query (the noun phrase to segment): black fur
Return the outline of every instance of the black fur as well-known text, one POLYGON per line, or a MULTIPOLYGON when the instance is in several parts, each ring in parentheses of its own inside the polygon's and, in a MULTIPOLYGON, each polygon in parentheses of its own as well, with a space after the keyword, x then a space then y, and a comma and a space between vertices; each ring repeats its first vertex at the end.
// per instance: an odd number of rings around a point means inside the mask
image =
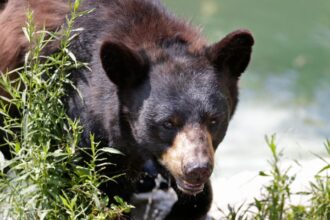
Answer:
MULTIPOLYGON (((85 7, 97 7, 95 12, 86 17, 82 17, 77 26, 85 28, 72 48, 73 52, 78 55, 78 59, 89 62, 92 72, 85 70, 72 75, 74 80, 83 97, 82 101, 73 90, 67 101, 69 115, 74 118, 79 118, 85 127, 84 134, 85 143, 88 143, 89 132, 95 133, 97 141, 101 141, 101 146, 111 146, 119 148, 126 156, 118 156, 109 158, 112 162, 117 163, 115 171, 109 168, 105 173, 110 176, 124 171, 127 175, 119 180, 119 184, 109 183, 102 188, 111 196, 119 194, 128 200, 139 179, 139 175, 146 160, 153 160, 157 163, 163 152, 171 145, 176 134, 185 124, 196 123, 206 125, 212 136, 213 146, 217 146, 222 140, 225 135, 228 123, 236 103, 231 102, 238 97, 230 97, 237 89, 236 85, 238 76, 244 71, 249 60, 252 38, 246 33, 248 41, 234 42, 230 39, 226 42, 209 48, 203 47, 197 52, 192 52, 189 48, 194 42, 190 39, 183 39, 179 37, 178 32, 187 32, 191 31, 189 26, 171 15, 157 1, 135 0, 99 1, 85 7), (165 128, 164 123, 174 115, 180 120, 174 128, 165 128), (217 120, 217 125, 210 125, 210 120, 217 120), (179 30, 180 25, 188 30, 179 30), (240 48, 232 51, 233 46, 240 48)), ((198 219, 206 214, 211 204, 212 198, 212 191, 210 183, 206 184, 204 191, 196 196, 184 195, 178 188, 173 180, 173 186, 177 191, 179 200, 174 206, 167 219, 198 219)), ((162 168, 165 174, 171 178, 171 174, 162 168)))

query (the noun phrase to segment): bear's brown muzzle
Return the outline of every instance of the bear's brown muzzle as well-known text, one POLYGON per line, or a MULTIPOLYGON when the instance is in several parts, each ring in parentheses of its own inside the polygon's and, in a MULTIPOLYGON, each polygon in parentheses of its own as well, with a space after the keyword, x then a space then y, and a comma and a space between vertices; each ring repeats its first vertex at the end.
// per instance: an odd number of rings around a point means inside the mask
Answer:
POLYGON ((174 139, 173 143, 163 154, 160 160, 161 164, 163 164, 176 180, 177 185, 180 190, 187 194, 199 194, 203 189, 204 185, 208 180, 212 173, 214 162, 214 150, 212 142, 212 138, 206 127, 200 124, 192 124, 186 126, 180 131, 177 134, 174 139))

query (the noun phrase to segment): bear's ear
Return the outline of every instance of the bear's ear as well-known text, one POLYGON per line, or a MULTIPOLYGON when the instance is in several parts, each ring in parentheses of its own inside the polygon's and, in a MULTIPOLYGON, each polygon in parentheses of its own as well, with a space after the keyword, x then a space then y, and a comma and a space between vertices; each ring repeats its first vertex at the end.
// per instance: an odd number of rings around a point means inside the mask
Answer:
POLYGON ((133 87, 137 85, 141 82, 147 77, 149 66, 147 57, 145 53, 136 51, 119 42, 105 41, 101 47, 100 54, 102 65, 106 73, 111 81, 118 86, 119 89, 125 89, 133 87))
POLYGON ((207 48, 207 52, 206 53, 208 58, 219 71, 224 70, 229 71, 232 77, 238 78, 244 71, 249 63, 253 44, 254 44, 254 40, 250 32, 246 30, 238 30, 229 34, 220 41, 214 44, 207 48))

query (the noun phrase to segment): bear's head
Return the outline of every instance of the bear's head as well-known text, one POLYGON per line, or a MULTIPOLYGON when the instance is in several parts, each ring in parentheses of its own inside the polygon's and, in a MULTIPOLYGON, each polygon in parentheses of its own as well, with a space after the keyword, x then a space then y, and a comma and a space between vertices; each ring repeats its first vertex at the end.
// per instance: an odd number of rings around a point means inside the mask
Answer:
POLYGON ((120 42, 107 41, 102 44, 100 54, 103 68, 111 81, 117 86, 119 99, 121 104, 121 110, 131 130, 132 135, 138 147, 151 158, 159 162, 174 178, 179 189, 186 194, 196 194, 202 191, 212 172, 214 164, 214 154, 215 150, 225 135, 229 121, 236 107, 238 93, 237 83, 240 76, 248 65, 254 41, 252 36, 247 30, 239 30, 227 35, 224 39, 210 46, 205 46, 200 53, 193 53, 189 51, 189 43, 176 38, 165 40, 158 47, 147 49, 135 50, 120 42))

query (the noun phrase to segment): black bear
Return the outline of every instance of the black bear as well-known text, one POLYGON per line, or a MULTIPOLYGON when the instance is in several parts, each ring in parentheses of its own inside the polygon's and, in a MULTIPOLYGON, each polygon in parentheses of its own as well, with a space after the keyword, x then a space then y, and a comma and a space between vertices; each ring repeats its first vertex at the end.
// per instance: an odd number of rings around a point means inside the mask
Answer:
MULTIPOLYGON (((165 219, 200 219, 206 216, 212 200, 212 191, 209 179, 214 165, 214 152, 224 137, 230 120, 238 103, 238 80, 248 65, 254 41, 250 32, 246 30, 237 30, 216 43, 209 45, 196 28, 176 17, 161 5, 158 0, 85 0, 81 9, 96 8, 93 12, 78 19, 75 25, 84 29, 72 44, 71 49, 78 59, 88 63, 91 70, 81 69, 72 74, 72 79, 83 98, 74 90, 68 90, 68 97, 65 102, 69 116, 73 118, 79 118, 84 128, 82 143, 85 147, 89 142, 89 134, 94 133, 97 141, 103 146, 117 147, 125 156, 117 155, 109 158, 118 165, 115 170, 108 169, 106 174, 127 173, 116 183, 108 183, 101 188, 111 196, 119 195, 129 200, 139 179, 139 175, 146 161, 152 161, 160 173, 170 179, 171 184, 177 193, 178 199, 165 219)), ((28 6, 35 11, 34 18, 39 27, 45 24, 48 29, 52 30, 61 26, 68 11, 66 0, 30 0, 22 2, 21 0, 10 0, 0 14, 0 71, 17 67, 21 62, 28 44, 20 30, 25 21, 25 11, 28 6)))

